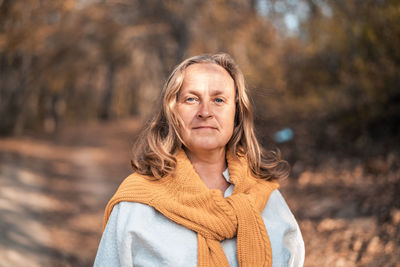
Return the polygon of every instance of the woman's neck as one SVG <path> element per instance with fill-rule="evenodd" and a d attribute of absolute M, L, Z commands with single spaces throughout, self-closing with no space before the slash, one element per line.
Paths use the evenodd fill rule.
<path fill-rule="evenodd" d="M 224 192 L 230 185 L 223 176 L 222 172 L 227 168 L 226 161 L 225 149 L 210 152 L 194 153 L 186 149 L 185 151 L 194 168 L 200 177 L 209 189 L 218 189 Z"/>

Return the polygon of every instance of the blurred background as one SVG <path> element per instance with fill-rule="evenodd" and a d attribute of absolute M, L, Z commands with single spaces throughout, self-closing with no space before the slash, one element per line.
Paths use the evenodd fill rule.
<path fill-rule="evenodd" d="M 130 164 L 131 147 L 139 130 L 144 126 L 154 110 L 163 84 L 175 65 L 187 57 L 204 53 L 226 52 L 232 55 L 244 72 L 255 109 L 257 133 L 264 146 L 269 149 L 279 148 L 292 167 L 291 177 L 282 182 L 281 190 L 298 221 L 306 244 L 306 266 L 397 266 L 400 258 L 400 2 L 396 0 L 211 0 L 51 0 L 0 0 L 0 266 L 92 266 L 101 234 L 104 207 L 122 180 L 131 173 Z"/>

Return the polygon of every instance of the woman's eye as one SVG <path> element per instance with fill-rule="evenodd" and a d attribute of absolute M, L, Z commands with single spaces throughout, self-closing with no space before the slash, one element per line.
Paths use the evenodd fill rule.
<path fill-rule="evenodd" d="M 194 102 L 197 100 L 193 97 L 188 97 L 187 99 L 186 97 L 186 102 L 191 102 L 189 103 Z"/>
<path fill-rule="evenodd" d="M 222 103 L 225 101 L 221 98 L 216 98 L 215 101 L 217 103 Z"/>

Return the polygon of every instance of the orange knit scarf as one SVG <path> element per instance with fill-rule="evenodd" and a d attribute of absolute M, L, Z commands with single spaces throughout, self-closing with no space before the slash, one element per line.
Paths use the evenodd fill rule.
<path fill-rule="evenodd" d="M 196 172 L 182 149 L 177 155 L 177 165 L 175 175 L 171 175 L 156 181 L 144 175 L 132 174 L 124 180 L 106 207 L 103 226 L 105 227 L 114 205 L 122 201 L 129 201 L 142 203 L 151 206 L 173 221 L 197 233 L 198 245 L 198 266 L 229 266 L 228 262 L 221 245 L 220 241 L 237 236 L 237 257 L 239 266 L 272 266 L 271 245 L 261 214 L 272 191 L 278 188 L 278 184 L 255 178 L 250 172 L 245 158 L 236 158 L 227 152 L 227 158 L 230 180 L 235 186 L 231 196 L 224 198 L 220 190 L 208 189 Z"/>

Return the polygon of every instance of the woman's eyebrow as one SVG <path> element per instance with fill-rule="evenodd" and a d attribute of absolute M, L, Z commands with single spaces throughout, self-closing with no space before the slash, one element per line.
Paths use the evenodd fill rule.
<path fill-rule="evenodd" d="M 186 90 L 180 93 L 180 95 L 184 95 L 191 94 L 196 95 L 196 96 L 200 94 L 196 89 L 190 89 L 188 90 L 186 92 Z M 226 91 L 217 89 L 211 91 L 210 96 L 223 95 L 227 94 L 226 93 Z"/>
<path fill-rule="evenodd" d="M 183 93 L 187 94 L 191 94 L 198 95 L 199 93 L 199 92 L 193 89 L 191 89 Z"/>
<path fill-rule="evenodd" d="M 197 97 L 198 97 L 199 93 L 194 90 L 190 89 L 189 90 L 185 91 L 187 90 L 179 92 L 178 96 L 177 94 L 177 99 L 179 99 L 183 97 L 185 97 L 189 95 L 193 95 Z"/>
<path fill-rule="evenodd" d="M 226 95 L 226 91 L 222 90 L 213 90 L 210 95 L 213 96 L 222 95 Z"/>

